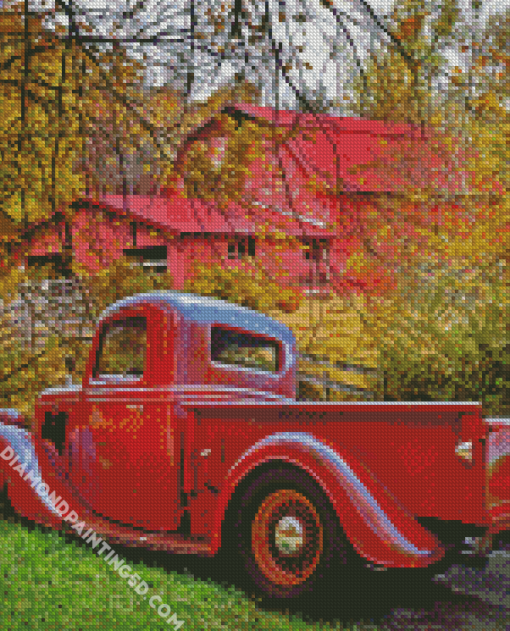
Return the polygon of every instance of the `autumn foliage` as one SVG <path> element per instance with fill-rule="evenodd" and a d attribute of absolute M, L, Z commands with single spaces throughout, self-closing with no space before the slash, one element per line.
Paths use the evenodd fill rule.
<path fill-rule="evenodd" d="M 345 264 L 330 271 L 331 302 L 318 304 L 282 283 L 278 272 L 269 277 L 258 267 L 231 270 L 221 260 L 212 266 L 199 266 L 185 289 L 238 302 L 290 322 L 304 351 L 338 360 L 357 360 L 377 364 L 384 375 L 377 396 L 394 399 L 480 399 L 491 414 L 508 410 L 508 317 L 508 231 L 510 223 L 508 188 L 509 115 L 505 104 L 509 82 L 508 19 L 495 22 L 470 42 L 462 40 L 457 29 L 461 14 L 455 0 L 436 4 L 407 0 L 396 5 L 388 25 L 393 39 L 371 51 L 353 95 L 355 114 L 365 118 L 409 125 L 435 154 L 445 179 L 465 177 L 464 191 L 454 193 L 431 177 L 415 177 L 422 165 L 412 141 L 403 140 L 385 161 L 357 165 L 361 180 L 366 170 L 406 179 L 399 193 L 363 197 L 364 204 L 348 202 L 343 181 L 330 182 L 318 172 L 307 181 L 308 190 L 334 206 Z M 297 125 L 288 137 L 280 130 L 250 119 L 241 124 L 223 113 L 226 106 L 241 100 L 255 100 L 260 96 L 248 82 L 236 80 L 216 91 L 203 104 L 190 104 L 177 89 L 141 90 L 144 68 L 120 49 L 93 56 L 73 38 L 62 38 L 44 28 L 42 16 L 31 16 L 29 48 L 10 32 L 25 30 L 21 12 L 1 16 L 0 148 L 2 152 L 0 226 L 2 240 L 0 294 L 8 302 L 27 275 L 19 268 L 30 225 L 49 219 L 58 208 L 71 217 L 74 202 L 86 188 L 95 193 L 129 186 L 126 177 L 132 153 L 138 156 L 148 189 L 164 194 L 182 183 L 183 195 L 202 199 L 223 210 L 235 204 L 243 213 L 256 213 L 246 191 L 256 164 L 303 132 Z M 77 378 L 87 355 L 86 343 L 52 338 L 37 356 L 19 348 L 8 334 L 8 323 L 4 322 L 4 360 L 0 374 L 0 393 L 6 406 L 29 407 L 38 388 L 64 380 L 63 359 L 70 351 L 78 356 Z M 108 304 L 130 293 L 172 287 L 171 275 L 147 275 L 121 261 L 109 262 L 105 243 L 90 252 L 106 262 L 104 271 L 92 275 L 72 261 L 71 269 L 89 298 L 93 318 Z M 268 158 L 265 169 L 274 169 L 274 181 L 292 195 L 292 178 Z M 450 67 L 444 53 L 449 45 L 472 58 L 462 66 Z M 214 33 L 221 33 L 227 21 L 216 15 Z M 281 238 L 277 247 L 294 248 L 293 238 Z M 72 259 L 72 244 L 65 253 Z"/>

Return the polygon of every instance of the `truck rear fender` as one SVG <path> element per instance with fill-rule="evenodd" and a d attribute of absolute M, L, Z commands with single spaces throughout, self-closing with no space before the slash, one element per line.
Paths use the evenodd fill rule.
<path fill-rule="evenodd" d="M 489 429 L 486 445 L 486 496 L 487 508 L 491 516 L 492 522 L 490 530 L 493 534 L 503 530 L 510 530 L 510 418 L 486 418 L 485 422 Z"/>
<path fill-rule="evenodd" d="M 442 558 L 444 551 L 438 539 L 416 521 L 398 502 L 359 459 L 343 449 L 342 453 L 310 434 L 298 432 L 283 432 L 268 436 L 258 442 L 244 453 L 229 471 L 226 481 L 219 496 L 213 523 L 214 545 L 213 554 L 220 547 L 221 524 L 230 500 L 240 482 L 260 465 L 274 461 L 282 461 L 305 470 L 319 485 L 328 496 L 346 535 L 359 555 L 374 563 L 390 567 L 424 567 Z"/>

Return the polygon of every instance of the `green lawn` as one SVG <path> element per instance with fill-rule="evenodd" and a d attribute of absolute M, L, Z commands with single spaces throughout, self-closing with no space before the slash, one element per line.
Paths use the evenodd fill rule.
<path fill-rule="evenodd" d="M 344 629 L 351 631 L 376 630 L 375 626 L 361 623 L 347 627 L 340 624 L 308 623 L 298 616 L 290 616 L 260 608 L 241 591 L 208 581 L 196 579 L 188 573 L 169 572 L 164 569 L 126 560 L 150 587 L 146 599 L 136 594 L 123 578 L 87 545 L 65 540 L 56 532 L 43 532 L 37 528 L 29 530 L 22 523 L 0 520 L 0 579 L 1 591 L 0 628 L 4 631 L 21 629 L 74 631 L 85 630 L 144 630 L 175 629 L 174 624 L 166 624 L 148 604 L 150 596 L 158 594 L 184 624 L 179 628 L 190 630 L 214 629 L 239 630 L 265 629 L 279 631 L 291 630 Z M 121 558 L 123 549 L 118 546 L 117 553 Z"/>

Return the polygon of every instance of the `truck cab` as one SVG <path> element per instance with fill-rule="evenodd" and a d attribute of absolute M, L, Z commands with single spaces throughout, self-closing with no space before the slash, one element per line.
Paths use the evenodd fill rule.
<path fill-rule="evenodd" d="M 119 522 L 149 529 L 176 530 L 183 515 L 179 482 L 184 464 L 181 460 L 182 434 L 176 406 L 180 402 L 230 400 L 282 400 L 294 396 L 296 354 L 294 338 L 288 328 L 259 313 L 214 299 L 167 291 L 159 294 L 143 294 L 120 301 L 105 311 L 98 326 L 82 385 L 66 389 L 54 388 L 42 393 L 37 405 L 36 422 L 41 439 L 50 442 L 63 460 L 70 481 L 84 501 L 100 515 Z M 160 504 L 155 497 L 156 493 L 166 501 Z"/>

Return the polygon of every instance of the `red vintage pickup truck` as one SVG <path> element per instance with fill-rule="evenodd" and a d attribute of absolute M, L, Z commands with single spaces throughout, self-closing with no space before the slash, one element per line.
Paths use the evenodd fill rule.
<path fill-rule="evenodd" d="M 81 534 L 86 527 L 107 540 L 174 552 L 210 555 L 228 549 L 233 567 L 241 567 L 262 592 L 278 598 L 292 598 L 317 586 L 333 568 L 356 563 L 373 568 L 434 568 L 450 552 L 460 553 L 466 536 L 475 539 L 475 557 L 488 552 L 492 535 L 510 528 L 510 423 L 503 419 L 484 419 L 478 402 L 326 403 L 295 401 L 297 350 L 294 336 L 286 326 L 258 312 L 215 299 L 174 291 L 135 295 L 111 305 L 100 318 L 82 385 L 48 389 L 39 396 L 32 432 L 27 431 L 15 410 L 0 411 L 0 486 L 6 485 L 11 507 L 32 521 Z"/>

